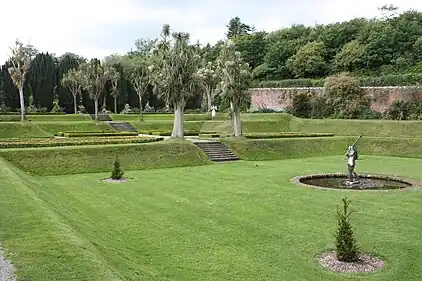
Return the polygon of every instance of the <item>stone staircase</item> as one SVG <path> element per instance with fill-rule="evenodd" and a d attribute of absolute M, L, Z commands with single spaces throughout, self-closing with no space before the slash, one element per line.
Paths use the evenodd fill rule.
<path fill-rule="evenodd" d="M 130 123 L 126 122 L 109 122 L 109 125 L 117 132 L 137 132 L 136 128 L 133 127 Z"/>
<path fill-rule="evenodd" d="M 234 161 L 239 160 L 239 158 L 224 144 L 218 141 L 193 141 L 193 143 L 203 151 L 208 157 L 211 161 L 217 162 Z"/>

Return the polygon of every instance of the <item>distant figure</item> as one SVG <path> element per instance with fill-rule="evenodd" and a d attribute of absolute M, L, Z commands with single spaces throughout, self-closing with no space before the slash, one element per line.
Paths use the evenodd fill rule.
<path fill-rule="evenodd" d="M 214 118 L 216 114 L 216 112 L 217 106 L 212 106 L 211 108 L 211 112 L 212 118 Z"/>

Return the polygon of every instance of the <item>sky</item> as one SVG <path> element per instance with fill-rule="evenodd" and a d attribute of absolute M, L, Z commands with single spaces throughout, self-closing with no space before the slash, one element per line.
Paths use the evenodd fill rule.
<path fill-rule="evenodd" d="M 214 43 L 225 37 L 226 26 L 230 19 L 237 16 L 246 24 L 255 26 L 257 30 L 271 31 L 296 24 L 315 25 L 347 20 L 357 17 L 373 18 L 380 15 L 377 8 L 385 4 L 392 4 L 399 7 L 401 11 L 411 9 L 422 10 L 422 0 L 383 1 L 373 0 L 268 0 L 261 1 L 238 0 L 126 0 L 0 0 L 0 7 L 3 11 L 1 18 L 3 24 L 0 33 L 0 65 L 10 56 L 9 46 L 13 46 L 16 39 L 35 46 L 40 52 L 50 52 L 59 56 L 67 52 L 72 52 L 87 58 L 100 58 L 115 53 L 124 53 L 135 48 L 134 42 L 139 38 L 154 38 L 158 36 L 163 24 L 170 24 L 171 30 L 190 32 L 192 42 L 199 40 L 201 44 Z"/>

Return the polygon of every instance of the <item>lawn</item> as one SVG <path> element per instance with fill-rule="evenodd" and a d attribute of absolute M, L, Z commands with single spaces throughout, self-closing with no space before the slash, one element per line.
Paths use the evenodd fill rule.
<path fill-rule="evenodd" d="M 218 281 L 335 280 L 422 280 L 422 241 L 419 237 L 422 226 L 420 202 L 422 195 L 421 191 L 359 192 L 325 191 L 295 186 L 288 181 L 291 177 L 303 174 L 345 171 L 346 165 L 343 156 L 331 156 L 263 162 L 245 161 L 185 168 L 174 168 L 126 172 L 130 182 L 119 184 L 104 183 L 99 180 L 106 177 L 109 173 L 33 177 L 0 159 L 0 186 L 2 195 L 0 199 L 0 238 L 12 260 L 19 270 L 19 280 L 43 281 L 48 280 L 102 280 Z M 377 274 L 336 274 L 320 268 L 315 262 L 315 255 L 334 246 L 332 234 L 336 226 L 335 207 L 346 194 L 352 201 L 353 215 L 352 220 L 361 247 L 367 251 L 373 250 L 386 261 L 386 267 Z M 422 180 L 420 170 L 422 160 L 361 155 L 356 172 L 395 174 Z"/>

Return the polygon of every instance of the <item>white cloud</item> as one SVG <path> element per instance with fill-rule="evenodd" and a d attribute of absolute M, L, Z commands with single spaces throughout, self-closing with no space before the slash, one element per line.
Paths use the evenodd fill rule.
<path fill-rule="evenodd" d="M 125 31 L 111 28 L 126 26 L 136 30 L 139 37 L 152 29 L 158 32 L 163 23 L 169 23 L 173 29 L 190 32 L 193 43 L 198 39 L 203 43 L 209 42 L 214 43 L 218 40 L 224 38 L 225 26 L 231 17 L 239 16 L 245 23 L 255 25 L 257 29 L 270 31 L 296 23 L 310 24 L 319 23 L 326 23 L 346 20 L 357 16 L 364 17 L 373 17 L 379 15 L 377 7 L 383 5 L 385 1 L 371 0 L 346 0 L 342 1 L 328 0 L 302 0 L 294 2 L 286 0 L 272 1 L 266 1 L 265 5 L 255 1 L 245 0 L 213 0 L 197 2 L 187 7 L 183 6 L 185 1 L 181 1 L 177 4 L 171 0 L 167 6 L 157 1 L 154 7 L 146 4 L 141 4 L 139 0 L 24 0 L 18 1 L 6 0 L 0 0 L 0 6 L 3 10 L 2 19 L 10 28 L 2 29 L 0 37 L 0 62 L 5 61 L 10 53 L 8 47 L 13 45 L 16 38 L 24 42 L 30 42 L 41 51 L 47 51 L 60 55 L 69 51 L 88 57 L 103 57 L 111 53 L 127 52 L 137 38 L 129 38 L 124 42 L 115 42 L 110 46 L 114 36 L 121 38 Z M 422 10 L 422 1 L 418 0 L 389 1 L 403 10 L 411 8 Z M 110 36 L 110 40 L 96 40 L 96 38 L 106 38 Z M 11 11 L 19 11 L 17 16 Z"/>

